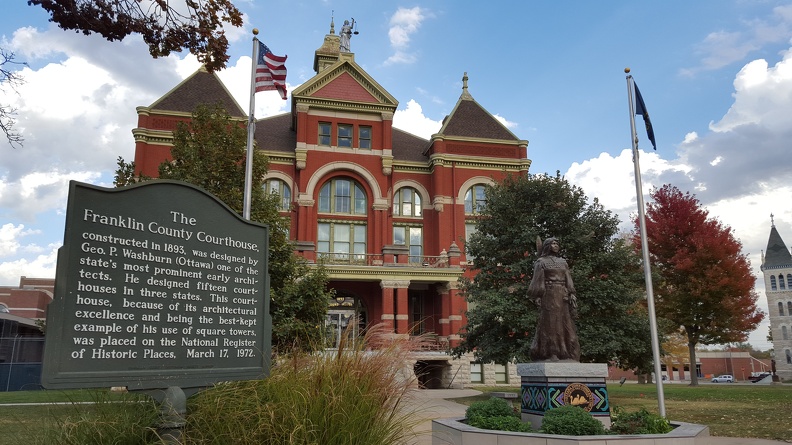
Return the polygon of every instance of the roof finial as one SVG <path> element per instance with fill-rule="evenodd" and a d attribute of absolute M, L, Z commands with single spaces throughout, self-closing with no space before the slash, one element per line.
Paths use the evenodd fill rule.
<path fill-rule="evenodd" d="M 463 91 L 461 97 L 465 99 L 472 99 L 472 97 L 468 91 L 468 79 L 467 72 L 464 72 L 463 79 L 462 77 L 463 84 L 463 88 L 462 86 Z"/>
<path fill-rule="evenodd" d="M 335 34 L 334 27 L 334 10 L 331 10 L 331 18 L 330 33 L 331 35 Z"/>
<path fill-rule="evenodd" d="M 774 217 L 773 213 L 770 214 L 771 220 L 771 227 L 775 227 L 774 224 Z"/>

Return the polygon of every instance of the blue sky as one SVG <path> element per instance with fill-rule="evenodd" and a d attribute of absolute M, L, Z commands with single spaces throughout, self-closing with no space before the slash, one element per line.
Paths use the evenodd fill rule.
<path fill-rule="evenodd" d="M 289 91 L 311 77 L 313 59 L 334 15 L 337 32 L 345 19 L 356 18 L 359 33 L 350 42 L 357 62 L 400 102 L 394 125 L 424 137 L 436 132 L 460 95 L 463 73 L 468 72 L 471 95 L 522 139 L 527 139 L 532 173 L 559 171 L 626 221 L 636 211 L 625 68 L 630 67 L 644 97 L 655 128 L 658 150 L 653 152 L 638 121 L 644 191 L 668 182 L 697 195 L 713 216 L 734 229 L 755 269 L 761 306 L 766 309 L 764 283 L 759 268 L 769 232 L 771 211 L 782 237 L 792 244 L 792 169 L 788 165 L 792 127 L 792 3 L 777 1 L 721 0 L 645 2 L 630 1 L 486 2 L 443 0 L 409 2 L 240 0 L 236 2 L 245 15 L 245 28 L 228 30 L 231 46 L 229 67 L 219 74 L 245 110 L 248 101 L 252 28 L 277 55 L 287 55 Z M 118 156 L 133 159 L 137 106 L 147 106 L 199 67 L 193 56 L 182 53 L 154 61 L 137 35 L 115 43 L 53 27 L 44 11 L 21 0 L 7 0 L 0 16 L 0 45 L 29 66 L 19 71 L 26 81 L 17 91 L 0 90 L 0 101 L 16 106 L 25 146 L 15 149 L 0 143 L 0 285 L 17 285 L 20 276 L 54 276 L 56 248 L 62 243 L 67 184 L 72 179 L 109 186 Z M 286 111 L 289 103 L 270 91 L 256 95 L 257 118 Z M 759 348 L 768 348 L 766 322 L 748 340 Z"/>

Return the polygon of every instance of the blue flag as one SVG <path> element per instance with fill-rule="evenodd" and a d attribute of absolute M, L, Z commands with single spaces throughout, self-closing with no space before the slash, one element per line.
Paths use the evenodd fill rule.
<path fill-rule="evenodd" d="M 643 99 L 637 85 L 633 79 L 633 83 L 635 90 L 635 114 L 643 116 L 644 121 L 648 138 L 651 142 L 656 151 L 656 143 L 652 124 L 647 110 Z"/>

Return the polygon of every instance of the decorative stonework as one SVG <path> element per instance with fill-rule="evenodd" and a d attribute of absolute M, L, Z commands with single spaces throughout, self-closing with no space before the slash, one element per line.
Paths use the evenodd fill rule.
<path fill-rule="evenodd" d="M 409 287 L 410 281 L 387 280 L 382 280 L 380 283 L 381 288 L 385 289 L 390 288 L 407 288 Z"/>

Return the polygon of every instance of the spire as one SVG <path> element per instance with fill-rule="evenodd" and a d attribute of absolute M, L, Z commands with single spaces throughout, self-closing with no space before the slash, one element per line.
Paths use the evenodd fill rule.
<path fill-rule="evenodd" d="M 464 72 L 463 79 L 462 77 L 463 84 L 462 91 L 463 89 L 462 95 L 461 93 L 460 99 L 469 100 L 473 100 L 473 98 L 468 91 L 468 79 L 467 72 Z"/>
<path fill-rule="evenodd" d="M 774 217 L 771 213 L 771 229 L 769 237 L 764 261 L 762 265 L 762 269 L 777 267 L 792 267 L 792 256 L 790 252 L 777 230 L 774 223 Z"/>
<path fill-rule="evenodd" d="M 313 67 L 315 72 L 318 73 L 339 60 L 340 36 L 335 34 L 334 25 L 334 20 L 331 16 L 330 33 L 325 35 L 322 45 L 315 51 L 314 65 Z"/>

